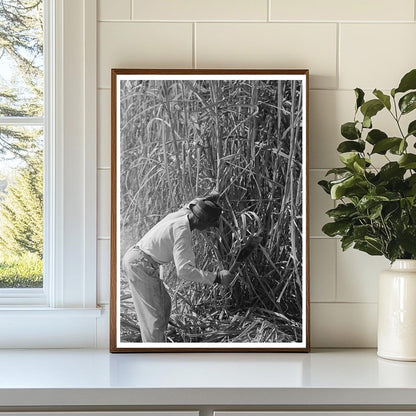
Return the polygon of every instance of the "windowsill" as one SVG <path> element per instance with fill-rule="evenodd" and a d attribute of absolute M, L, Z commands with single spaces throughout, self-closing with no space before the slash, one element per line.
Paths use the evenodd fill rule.
<path fill-rule="evenodd" d="M 103 332 L 98 322 L 106 323 L 107 317 L 104 308 L 53 308 L 30 306 L 1 306 L 0 312 L 0 348 L 95 348 L 99 342 L 98 336 L 100 331 Z M 2 372 L 0 369 L 0 378 Z"/>
<path fill-rule="evenodd" d="M 47 297 L 44 289 L 40 288 L 21 288 L 17 289 L 3 288 L 0 291 L 0 308 L 8 308 L 16 306 L 25 308 L 28 307 L 39 307 L 47 305 Z"/>
<path fill-rule="evenodd" d="M 34 318 L 42 316 L 43 317 L 55 316 L 80 317 L 92 317 L 97 318 L 101 316 L 102 310 L 101 308 L 54 308 L 32 305 L 13 306 L 5 305 L 0 307 L 0 317 L 9 316 L 29 316 Z"/>
<path fill-rule="evenodd" d="M 0 351 L 0 408 L 39 407 L 62 408 L 66 406 L 119 406 L 270 406 L 286 408 L 304 406 L 363 406 L 376 408 L 392 406 L 416 406 L 416 363 L 397 362 L 378 358 L 374 349 L 346 350 L 315 350 L 310 353 L 221 353 L 111 354 L 104 350 L 4 350 Z"/>

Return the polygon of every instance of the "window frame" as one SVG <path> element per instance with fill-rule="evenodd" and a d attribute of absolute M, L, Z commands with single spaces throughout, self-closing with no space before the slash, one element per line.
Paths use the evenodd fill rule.
<path fill-rule="evenodd" d="M 97 97 L 96 76 L 96 54 L 97 0 L 44 0 L 45 26 L 45 138 L 44 175 L 45 179 L 44 228 L 45 248 L 43 289 L 5 289 L 0 295 L 0 332 L 7 335 L 0 340 L 0 347 L 96 347 L 98 318 L 102 315 L 96 304 L 96 219 L 97 214 L 96 191 L 97 182 L 96 157 L 96 101 Z M 57 335 L 64 329 L 65 339 L 58 339 Z"/>

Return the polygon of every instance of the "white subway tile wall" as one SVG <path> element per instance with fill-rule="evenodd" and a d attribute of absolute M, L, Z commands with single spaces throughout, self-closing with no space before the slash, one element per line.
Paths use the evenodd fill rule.
<path fill-rule="evenodd" d="M 111 168 L 111 93 L 110 89 L 102 89 L 98 91 L 97 107 L 98 111 L 98 122 L 97 129 L 99 137 L 97 145 L 97 165 L 100 167 Z"/>
<path fill-rule="evenodd" d="M 110 273 L 110 241 L 108 238 L 98 240 L 97 245 L 97 272 L 100 277 L 97 283 L 97 302 L 100 304 L 104 304 L 108 303 L 109 298 L 110 294 L 110 281 L 109 277 Z"/>
<path fill-rule="evenodd" d="M 335 302 L 336 298 L 336 282 L 334 278 L 336 274 L 336 256 L 338 241 L 337 239 L 317 238 L 312 238 L 310 241 L 310 300 L 313 302 Z"/>
<path fill-rule="evenodd" d="M 337 67 L 336 63 L 337 35 L 337 24 L 327 23 L 320 24 L 288 23 L 197 23 L 196 28 L 196 68 L 282 68 L 286 69 L 299 68 L 310 68 L 310 82 L 312 88 L 335 88 L 337 84 Z"/>
<path fill-rule="evenodd" d="M 376 346 L 377 332 L 377 304 L 373 303 L 343 303 L 339 302 L 327 303 L 313 302 L 311 305 L 311 343 L 313 347 L 350 348 L 364 348 Z"/>
<path fill-rule="evenodd" d="M 311 90 L 309 102 L 310 103 L 309 116 L 309 137 L 311 145 L 309 151 L 309 167 L 315 169 L 326 169 L 341 165 L 338 157 L 337 146 L 342 140 L 340 133 L 340 125 L 344 122 L 353 120 L 355 111 L 355 91 L 320 90 Z"/>
<path fill-rule="evenodd" d="M 311 0 L 271 0 L 271 20 L 280 20 L 331 21 L 413 21 L 414 0 L 395 0 L 394 2 L 390 0 L 351 0 L 347 1 L 319 0 L 309 1 Z"/>
<path fill-rule="evenodd" d="M 154 0 L 150 1 L 146 0 L 133 0 L 133 20 L 177 20 L 181 21 L 185 20 L 198 21 L 213 21 L 236 20 L 251 21 L 256 20 L 267 21 L 267 0 L 197 0 Z"/>
<path fill-rule="evenodd" d="M 98 198 L 97 219 L 98 223 L 97 230 L 98 234 L 98 238 L 103 239 L 110 239 L 110 226 L 111 218 L 110 220 L 111 200 L 111 171 L 107 168 L 102 169 L 98 169 L 97 180 Z"/>
<path fill-rule="evenodd" d="M 378 284 L 378 277 L 381 272 L 389 267 L 389 261 L 383 258 L 376 256 L 370 256 L 366 253 L 356 250 L 351 250 L 342 251 L 340 244 L 337 244 L 337 257 L 336 261 L 337 265 L 337 280 L 336 301 L 341 302 L 377 302 Z"/>
<path fill-rule="evenodd" d="M 339 0 L 335 2 L 331 0 L 227 0 L 152 0 L 99 0 L 98 11 L 98 156 L 98 234 L 97 238 L 98 266 L 98 300 L 105 305 L 109 303 L 110 209 L 110 170 L 111 164 L 110 133 L 110 68 L 271 68 L 275 69 L 306 68 L 310 70 L 309 152 L 310 216 L 311 341 L 313 347 L 376 347 L 377 317 L 377 275 L 389 265 L 386 260 L 351 250 L 342 253 L 338 239 L 331 239 L 322 234 L 321 227 L 328 220 L 324 212 L 335 205 L 316 183 L 324 177 L 326 169 L 339 165 L 336 148 L 341 139 L 339 125 L 354 118 L 354 87 L 361 87 L 369 97 L 374 88 L 389 90 L 397 85 L 401 75 L 416 66 L 416 39 L 415 0 Z M 378 127 L 392 132 L 393 121 L 385 114 L 374 119 Z"/>
<path fill-rule="evenodd" d="M 340 44 L 339 48 L 340 64 L 340 88 L 349 89 L 359 86 L 363 89 L 390 89 L 397 84 L 401 76 L 410 69 L 415 67 L 416 61 L 416 25 L 412 23 L 405 23 L 401 24 L 395 23 L 369 24 L 340 24 Z"/>
<path fill-rule="evenodd" d="M 98 88 L 111 88 L 111 68 L 117 68 L 192 68 L 193 23 L 152 23 L 146 22 L 142 23 L 132 22 L 101 22 L 99 26 L 98 63 Z"/>
<path fill-rule="evenodd" d="M 131 0 L 116 0 L 118 1 L 110 0 L 100 0 L 98 4 L 98 20 L 131 20 L 131 10 L 132 6 L 131 4 Z"/>

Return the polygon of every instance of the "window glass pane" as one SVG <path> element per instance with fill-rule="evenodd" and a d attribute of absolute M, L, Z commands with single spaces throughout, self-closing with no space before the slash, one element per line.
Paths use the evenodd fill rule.
<path fill-rule="evenodd" d="M 0 126 L 6 132 L 9 143 L 5 144 L 0 133 L 0 165 L 0 288 L 28 288 L 42 287 L 43 283 L 43 153 L 43 127 L 26 127 Z"/>
<path fill-rule="evenodd" d="M 43 47 L 43 0 L 0 0 L 0 115 L 2 119 L 0 125 L 0 288 L 35 288 L 43 286 L 43 151 L 44 145 L 43 126 L 28 126 L 34 122 L 29 121 L 29 117 L 38 117 L 37 122 L 42 121 L 43 113 L 44 66 Z M 26 125 L 20 125 L 21 121 L 8 117 L 19 117 L 28 118 Z"/>
<path fill-rule="evenodd" d="M 24 117 L 29 116 L 41 116 L 43 112 L 43 74 L 44 70 L 43 47 L 43 12 L 42 8 L 43 2 L 39 0 L 0 0 L 0 116 Z"/>

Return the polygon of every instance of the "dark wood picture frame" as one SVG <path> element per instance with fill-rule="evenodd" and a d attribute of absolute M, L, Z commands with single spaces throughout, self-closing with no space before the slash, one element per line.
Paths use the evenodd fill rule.
<path fill-rule="evenodd" d="M 308 155 L 309 71 L 305 69 L 293 70 L 246 70 L 112 69 L 111 96 L 111 240 L 110 352 L 308 352 L 310 348 Z M 162 343 L 141 342 L 132 302 L 124 304 L 129 286 L 122 270 L 121 261 L 128 246 L 138 241 L 145 232 L 171 210 L 189 201 L 182 200 L 178 189 L 168 198 L 164 197 L 166 190 L 153 189 L 139 195 L 137 189 L 130 190 L 131 176 L 137 177 L 138 167 L 143 159 L 139 149 L 146 147 L 146 153 L 159 145 L 149 141 L 143 144 L 148 131 L 157 123 L 164 125 L 152 131 L 152 140 L 164 134 L 174 138 L 160 145 L 164 150 L 164 164 L 172 163 L 183 175 L 188 175 L 189 189 L 199 190 L 195 171 L 184 173 L 186 167 L 173 157 L 175 151 L 193 167 L 192 152 L 198 155 L 198 169 L 202 158 L 206 158 L 206 165 L 218 161 L 212 184 L 217 186 L 227 174 L 219 171 L 226 165 L 232 169 L 234 152 L 219 154 L 214 146 L 210 149 L 213 155 L 209 163 L 207 139 L 213 135 L 217 137 L 217 146 L 223 147 L 223 133 L 234 150 L 238 140 L 251 140 L 253 170 L 265 188 L 264 196 L 257 183 L 261 200 L 269 198 L 269 203 L 256 206 L 261 212 L 249 215 L 252 205 L 242 208 L 238 219 L 231 208 L 236 226 L 243 223 L 239 243 L 239 254 L 254 234 L 247 222 L 260 222 L 262 229 L 257 245 L 237 273 L 244 281 L 238 283 L 240 311 L 228 313 L 226 307 L 237 295 L 235 285 L 225 289 L 219 285 L 210 286 L 207 298 L 214 299 L 220 298 L 225 311 L 212 319 L 212 312 L 207 312 L 207 330 L 214 341 L 205 342 L 203 312 L 199 315 L 195 312 L 201 308 L 200 298 L 190 317 L 197 323 L 190 329 L 198 334 L 189 334 L 186 315 L 173 324 L 174 335 Z M 272 224 L 277 229 L 290 228 L 290 236 L 286 235 L 288 248 L 274 235 L 278 242 L 269 252 L 266 246 L 272 227 L 267 228 L 264 223 Z M 142 195 L 174 201 L 164 211 L 155 213 L 149 205 L 155 205 Z M 249 265 L 255 270 L 263 268 L 267 281 L 250 283 Z M 247 293 L 256 296 L 256 286 L 264 290 L 264 299 L 257 294 L 258 307 L 245 304 Z M 175 120 L 170 123 L 160 111 L 151 119 L 148 113 L 154 111 L 152 106 L 164 106 Z M 212 322 L 220 323 L 219 331 L 226 332 L 231 326 L 235 336 L 216 337 Z M 287 169 L 286 183 L 273 185 L 278 169 Z M 288 196 L 275 203 L 284 193 L 275 190 L 285 188 L 290 181 L 294 183 Z M 227 183 L 233 182 L 234 178 L 244 176 L 248 166 L 241 166 Z M 236 232 L 229 231 L 226 237 L 231 241 L 228 245 L 234 251 Z M 283 221 L 285 209 L 292 210 L 291 220 L 278 224 L 272 221 Z M 290 252 L 292 244 L 292 254 L 282 254 L 282 262 L 273 261 L 277 252 Z M 175 144 L 175 138 L 186 131 L 187 139 Z M 163 156 L 155 154 L 156 163 L 162 166 Z M 193 197 L 206 195 L 209 190 L 207 185 L 200 194 Z M 218 96 L 210 84 L 216 86 L 223 95 Z M 232 88 L 241 88 L 241 102 L 238 94 Z M 288 274 L 288 265 L 293 263 L 293 270 Z M 246 92 L 253 91 L 251 101 Z M 254 314 L 262 310 L 263 318 Z M 260 155 L 264 156 L 261 162 L 255 160 Z M 209 185 L 208 177 L 200 180 Z M 267 332 L 262 342 L 262 329 Z M 265 91 L 259 96 L 259 86 Z M 174 168 L 167 176 L 176 174 Z M 188 108 L 197 108 L 195 114 Z M 166 155 L 169 145 L 172 153 Z M 180 335 L 184 341 L 173 338 Z M 168 95 L 172 99 L 167 107 Z M 175 274 L 171 267 L 169 276 Z M 178 97 L 182 90 L 182 102 Z M 156 95 L 161 90 L 162 98 Z M 139 206 L 147 202 L 146 208 Z M 231 120 L 236 124 L 230 127 Z"/>

